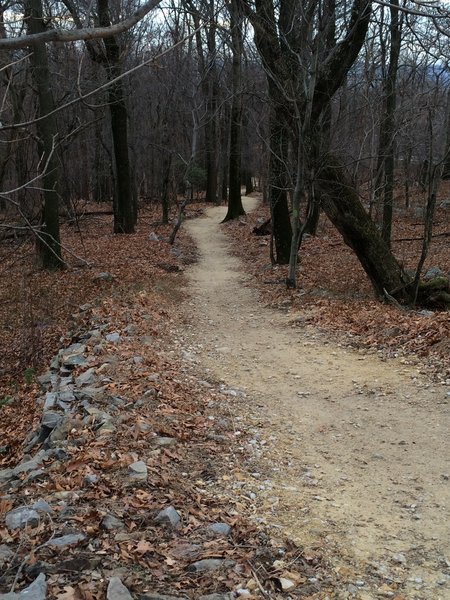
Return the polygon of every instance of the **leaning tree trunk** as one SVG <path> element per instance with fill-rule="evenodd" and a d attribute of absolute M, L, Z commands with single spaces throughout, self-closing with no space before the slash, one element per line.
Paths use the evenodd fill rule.
<path fill-rule="evenodd" d="M 376 226 L 365 210 L 350 180 L 339 163 L 329 156 L 328 164 L 323 166 L 318 176 L 317 185 L 320 191 L 323 210 L 334 225 L 342 235 L 346 244 L 354 251 L 370 280 L 377 295 L 381 298 L 392 297 L 401 303 L 408 304 L 413 301 L 413 292 L 412 281 L 392 254 L 386 242 L 381 236 Z"/>
<path fill-rule="evenodd" d="M 41 155 L 41 168 L 44 169 L 42 177 L 43 198 L 44 202 L 43 206 L 42 223 L 37 240 L 38 254 L 43 267 L 47 269 L 61 269 L 64 265 L 61 253 L 59 223 L 58 164 L 55 145 L 57 134 L 56 116 L 52 113 L 55 107 L 52 94 L 47 52 L 45 42 L 35 42 L 32 46 L 32 75 L 37 91 L 39 106 L 39 113 L 41 117 L 49 115 L 37 122 L 38 144 Z M 29 7 L 28 34 L 37 34 L 47 30 L 43 20 L 43 13 L 41 0 L 30 0 Z"/>

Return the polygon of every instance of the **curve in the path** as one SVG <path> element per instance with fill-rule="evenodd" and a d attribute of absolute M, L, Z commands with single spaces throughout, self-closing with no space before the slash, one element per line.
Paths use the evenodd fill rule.
<path fill-rule="evenodd" d="M 188 222 L 187 226 L 198 247 L 200 259 L 188 272 L 191 294 L 188 310 L 192 324 L 186 332 L 203 368 L 214 378 L 247 391 L 243 412 L 255 421 L 260 415 L 266 437 L 276 438 L 264 456 L 275 486 L 269 494 L 280 498 L 277 507 L 272 506 L 266 517 L 273 523 L 283 526 L 286 534 L 303 544 L 313 544 L 319 540 L 339 547 L 340 555 L 358 566 L 360 572 L 369 567 L 396 573 L 407 587 L 410 598 L 450 598 L 450 487 L 449 442 L 450 418 L 448 388 L 418 382 L 415 370 L 398 362 L 388 362 L 334 345 L 310 329 L 293 328 L 287 316 L 261 306 L 238 259 L 231 254 L 228 239 L 218 224 L 225 214 L 223 206 L 208 209 L 205 217 Z M 247 212 L 256 206 L 257 199 L 245 198 Z"/>

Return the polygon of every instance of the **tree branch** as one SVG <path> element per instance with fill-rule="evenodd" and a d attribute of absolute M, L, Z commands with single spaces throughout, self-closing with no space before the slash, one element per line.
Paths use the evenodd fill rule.
<path fill-rule="evenodd" d="M 51 29 L 41 33 L 21 36 L 14 38 L 4 38 L 0 39 L 0 49 L 14 49 L 26 47 L 32 45 L 37 42 L 43 43 L 58 42 L 69 42 L 111 37 L 119 34 L 129 29 L 139 22 L 147 14 L 153 9 L 160 4 L 161 0 L 149 0 L 129 17 L 119 22 L 108 27 L 87 27 L 79 29 L 67 30 L 59 28 Z"/>

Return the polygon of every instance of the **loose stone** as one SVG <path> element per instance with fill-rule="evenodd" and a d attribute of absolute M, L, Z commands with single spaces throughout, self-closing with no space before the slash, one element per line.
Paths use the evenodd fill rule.
<path fill-rule="evenodd" d="M 122 582 L 119 577 L 112 577 L 109 582 L 106 596 L 107 600 L 133 600 L 133 598 L 128 590 Z"/>
<path fill-rule="evenodd" d="M 124 525 L 123 521 L 117 518 L 113 515 L 106 515 L 102 520 L 100 525 L 102 529 L 109 530 L 109 531 L 119 529 L 123 527 Z"/>
<path fill-rule="evenodd" d="M 209 526 L 208 529 L 209 530 L 216 534 L 221 535 L 227 536 L 231 533 L 231 528 L 228 524 L 219 522 L 218 523 L 214 523 Z"/>
<path fill-rule="evenodd" d="M 9 530 L 22 529 L 26 527 L 35 527 L 39 524 L 40 520 L 39 515 L 37 511 L 27 507 L 21 506 L 23 507 L 18 507 L 10 511 L 6 514 L 5 521 L 6 525 Z"/>
<path fill-rule="evenodd" d="M 76 533 L 74 534 L 70 534 L 54 538 L 48 541 L 45 545 L 51 547 L 57 548 L 64 549 L 68 547 L 76 545 L 86 539 L 85 535 L 81 533 Z"/>
<path fill-rule="evenodd" d="M 5 594 L 0 594 L 0 600 L 45 600 L 47 595 L 47 584 L 45 575 L 42 572 L 29 586 L 25 588 L 20 592 L 16 593 L 12 592 Z"/>
<path fill-rule="evenodd" d="M 174 528 L 178 526 L 181 522 L 181 518 L 179 514 L 174 507 L 170 506 L 165 509 L 159 512 L 155 519 L 158 522 L 167 524 Z"/>
<path fill-rule="evenodd" d="M 133 463 L 128 466 L 129 474 L 132 479 L 143 480 L 147 480 L 147 467 L 144 462 L 140 460 Z"/>
<path fill-rule="evenodd" d="M 231 560 L 225 559 L 203 559 L 193 563 L 187 567 L 187 570 L 191 572 L 200 572 L 211 571 L 223 568 L 234 566 L 235 562 Z"/>

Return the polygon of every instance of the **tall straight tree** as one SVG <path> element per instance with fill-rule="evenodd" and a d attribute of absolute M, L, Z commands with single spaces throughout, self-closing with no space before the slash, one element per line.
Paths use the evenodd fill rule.
<path fill-rule="evenodd" d="M 108 90 L 112 132 L 116 172 L 116 192 L 114 202 L 114 233 L 134 233 L 136 221 L 136 211 L 134 205 L 134 198 L 128 144 L 128 118 L 124 90 L 123 80 L 119 79 L 110 85 Z M 107 72 L 107 77 L 111 81 L 117 78 L 122 73 L 122 48 L 117 38 L 114 36 L 103 39 L 105 54 L 104 64 Z M 111 22 L 109 12 L 109 0 L 97 0 L 99 23 L 101 27 L 111 27 Z"/>
<path fill-rule="evenodd" d="M 105 68 L 108 79 L 111 83 L 108 88 L 108 100 L 111 122 L 111 130 L 113 142 L 116 186 L 113 203 L 114 223 L 114 233 L 134 233 L 137 218 L 137 214 L 132 174 L 129 155 L 128 138 L 128 117 L 123 79 L 119 79 L 122 73 L 123 49 L 118 36 L 104 36 L 102 45 L 92 42 L 89 38 L 84 42 L 92 60 L 100 64 Z M 97 0 L 98 24 L 105 30 L 112 27 L 111 23 L 109 0 Z M 73 0 L 63 0 L 78 28 L 82 30 L 82 21 Z"/>
<path fill-rule="evenodd" d="M 231 0 L 228 5 L 230 16 L 231 46 L 232 52 L 232 96 L 230 126 L 229 165 L 229 182 L 228 209 L 224 221 L 234 219 L 246 213 L 242 205 L 241 192 L 242 118 L 242 60 L 244 48 L 243 31 L 243 14 L 238 0 Z"/>
<path fill-rule="evenodd" d="M 49 269 L 58 269 L 64 267 L 61 252 L 59 222 L 58 165 L 56 150 L 57 132 L 56 117 L 53 113 L 55 106 L 52 93 L 52 87 L 46 46 L 43 41 L 35 41 L 31 46 L 32 55 L 31 59 L 33 80 L 37 91 L 40 118 L 37 122 L 38 144 L 40 159 L 39 167 L 44 170 L 41 178 L 42 188 L 43 204 L 41 225 L 37 237 L 37 243 L 38 255 L 44 268 Z M 46 31 L 41 0 L 29 0 L 27 6 L 28 15 L 27 30 L 29 35 L 38 34 Z"/>
<path fill-rule="evenodd" d="M 216 38 L 217 32 L 217 9 L 215 0 L 203 0 L 197 4 L 190 0 L 186 0 L 186 4 L 194 22 L 199 76 L 204 105 L 204 115 L 203 119 L 204 129 L 204 148 L 206 175 L 206 202 L 216 202 L 218 195 L 219 141 L 218 114 L 219 98 L 219 81 L 217 63 L 217 42 Z M 203 28 L 200 26 L 204 22 Z"/>
<path fill-rule="evenodd" d="M 382 237 L 389 246 L 391 239 L 393 208 L 394 176 L 395 161 L 394 157 L 395 115 L 397 96 L 396 91 L 399 61 L 401 46 L 401 22 L 399 16 L 399 5 L 398 0 L 391 0 L 389 8 L 390 12 L 390 40 L 389 65 L 383 80 L 384 102 L 380 125 L 377 173 L 375 190 L 378 198 L 382 203 Z"/>

